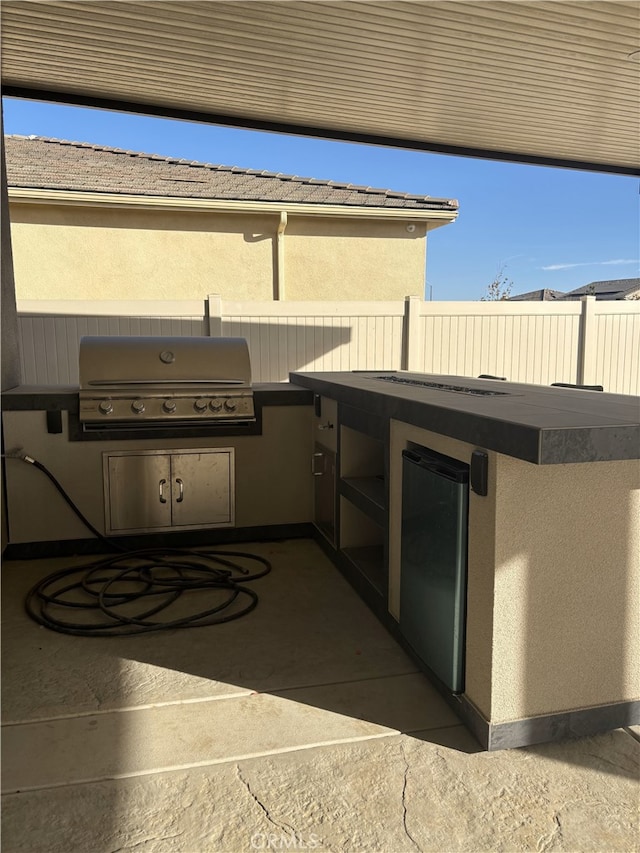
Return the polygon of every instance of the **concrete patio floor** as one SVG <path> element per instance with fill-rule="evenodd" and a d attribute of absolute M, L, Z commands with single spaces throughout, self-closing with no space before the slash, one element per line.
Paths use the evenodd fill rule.
<path fill-rule="evenodd" d="M 483 753 L 443 700 L 311 540 L 238 545 L 273 561 L 273 573 L 251 585 L 261 597 L 257 609 L 239 620 L 211 627 L 126 638 L 78 638 L 51 632 L 28 619 L 23 608 L 24 595 L 38 578 L 85 558 L 3 562 L 3 744 L 2 853 L 96 853 L 194 853 L 287 850 L 368 851 L 379 853 L 470 851 L 637 851 L 640 844 L 638 821 L 640 744 L 632 730 L 618 730 L 600 736 L 503 752 Z"/>

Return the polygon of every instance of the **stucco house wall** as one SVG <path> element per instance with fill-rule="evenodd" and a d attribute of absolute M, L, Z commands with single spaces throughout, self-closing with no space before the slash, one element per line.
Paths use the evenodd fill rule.
<path fill-rule="evenodd" d="M 200 299 L 213 292 L 229 300 L 394 300 L 425 293 L 427 232 L 456 220 L 458 201 L 397 191 L 199 162 L 34 136 L 6 136 L 6 155 L 17 299 Z"/>
<path fill-rule="evenodd" d="M 274 298 L 277 275 L 277 232 L 280 214 L 257 214 L 148 210 L 11 202 L 11 224 L 17 299 L 198 299 L 213 291 L 227 299 L 268 300 Z M 407 221 L 352 220 L 315 216 L 289 216 L 283 237 L 284 297 L 293 300 L 391 300 L 424 293 L 426 254 L 426 223 L 418 221 L 407 231 Z"/>
<path fill-rule="evenodd" d="M 427 255 L 426 227 L 425 222 L 337 220 L 293 217 L 285 236 L 285 264 L 286 294 L 289 299 L 350 300 L 396 300 L 413 294 L 424 299 Z"/>

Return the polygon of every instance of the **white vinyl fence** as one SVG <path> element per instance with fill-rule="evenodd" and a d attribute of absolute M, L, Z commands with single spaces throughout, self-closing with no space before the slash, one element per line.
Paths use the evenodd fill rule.
<path fill-rule="evenodd" d="M 195 336 L 208 335 L 208 327 L 201 300 L 191 302 L 107 301 L 83 301 L 67 300 L 54 301 L 26 300 L 17 302 L 22 382 L 29 385 L 78 385 L 78 371 L 79 342 L 82 336 L 130 335 L 135 336 Z"/>
<path fill-rule="evenodd" d="M 415 371 L 471 376 L 483 373 L 507 377 L 511 380 L 539 384 L 550 384 L 554 382 L 577 382 L 580 378 L 580 354 L 582 304 L 578 302 L 554 303 L 499 302 L 419 303 L 416 307 L 419 319 L 415 345 L 410 347 L 410 368 Z"/>
<path fill-rule="evenodd" d="M 204 335 L 245 337 L 249 344 L 254 382 L 286 381 L 290 371 L 410 370 L 416 372 L 470 376 L 489 374 L 516 381 L 547 385 L 556 382 L 604 385 L 605 391 L 640 395 L 640 301 L 597 302 L 593 296 L 574 302 L 425 302 L 416 297 L 390 302 L 233 302 L 212 294 L 206 301 L 172 302 L 18 302 L 23 384 L 77 384 L 78 345 L 81 335 Z"/>
<path fill-rule="evenodd" d="M 254 382 L 287 381 L 291 371 L 401 370 L 405 309 L 405 302 L 232 302 L 211 297 L 208 301 L 211 334 L 246 338 L 249 346 Z"/>

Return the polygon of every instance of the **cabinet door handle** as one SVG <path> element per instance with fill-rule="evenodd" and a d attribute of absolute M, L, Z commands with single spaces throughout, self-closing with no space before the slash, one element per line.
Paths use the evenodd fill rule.
<path fill-rule="evenodd" d="M 316 470 L 316 458 L 324 458 L 324 454 L 321 452 L 314 452 L 312 459 L 312 472 L 313 476 L 321 476 L 324 474 L 324 470 L 321 471 Z M 324 469 L 324 464 L 322 468 Z"/>
<path fill-rule="evenodd" d="M 322 424 L 318 425 L 318 429 L 321 430 L 330 430 L 334 428 L 334 424 L 328 421 L 326 424 Z"/>
<path fill-rule="evenodd" d="M 166 479 L 161 479 L 159 482 L 159 499 L 161 503 L 165 503 L 168 501 L 167 500 L 164 496 L 164 487 L 166 484 Z"/>
<path fill-rule="evenodd" d="M 177 504 L 184 500 L 184 484 L 182 479 L 176 477 L 176 483 L 178 487 L 179 491 L 179 495 L 176 500 Z"/>

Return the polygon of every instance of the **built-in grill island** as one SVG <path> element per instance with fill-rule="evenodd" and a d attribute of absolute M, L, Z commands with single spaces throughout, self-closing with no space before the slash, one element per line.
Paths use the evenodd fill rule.
<path fill-rule="evenodd" d="M 291 374 L 291 382 L 252 384 L 245 341 L 133 337 L 83 340 L 80 387 L 19 387 L 3 394 L 4 453 L 22 451 L 47 466 L 98 531 L 146 546 L 157 542 L 174 547 L 286 539 L 313 534 L 334 563 L 422 667 L 484 746 L 493 750 L 638 724 L 640 599 L 638 593 L 640 399 L 631 396 L 461 376 L 424 374 L 390 370 Z M 469 468 L 466 575 L 456 575 L 458 625 L 459 683 L 449 685 L 438 672 L 437 660 L 419 648 L 423 626 L 417 613 L 418 633 L 410 636 L 406 607 L 421 599 L 410 583 L 425 581 L 425 572 L 406 573 L 407 538 L 403 536 L 403 517 L 412 504 L 420 510 L 419 531 L 430 525 L 434 534 L 417 557 L 441 543 L 444 524 L 421 511 L 440 503 L 442 481 L 430 502 L 421 476 L 414 501 L 404 502 L 406 453 L 458 461 Z M 5 459 L 9 555 L 27 557 L 75 554 L 94 545 L 85 528 L 31 464 Z M 430 573 L 432 604 L 438 609 L 445 587 L 441 571 Z"/>
<path fill-rule="evenodd" d="M 352 372 L 291 373 L 291 381 L 315 393 L 314 465 L 317 527 L 320 541 L 356 590 L 385 623 L 487 748 L 495 749 L 599 732 L 640 722 L 638 634 L 640 629 L 638 528 L 639 520 L 640 401 L 637 397 L 481 378 L 381 370 Z"/>
<path fill-rule="evenodd" d="M 163 433 L 174 435 L 202 434 L 202 428 L 212 429 L 213 434 L 241 434 L 256 426 L 257 419 L 251 382 L 251 369 L 247 341 L 241 338 L 187 337 L 90 336 L 81 338 L 79 353 L 79 375 L 78 438 L 88 438 L 97 433 L 103 438 L 108 436 Z"/>
<path fill-rule="evenodd" d="M 310 535 L 311 495 L 308 468 L 308 442 L 313 394 L 305 389 L 285 383 L 253 383 L 248 343 L 240 337 L 117 336 L 82 337 L 78 352 L 79 384 L 56 386 L 22 386 L 3 396 L 3 435 L 11 460 L 4 468 L 11 505 L 8 515 L 9 548 L 26 555 L 100 552 L 104 547 L 94 532 L 123 539 L 127 548 L 207 545 L 223 542 Z M 94 529 L 88 529 L 36 467 L 24 463 L 28 456 L 49 470 Z"/>

